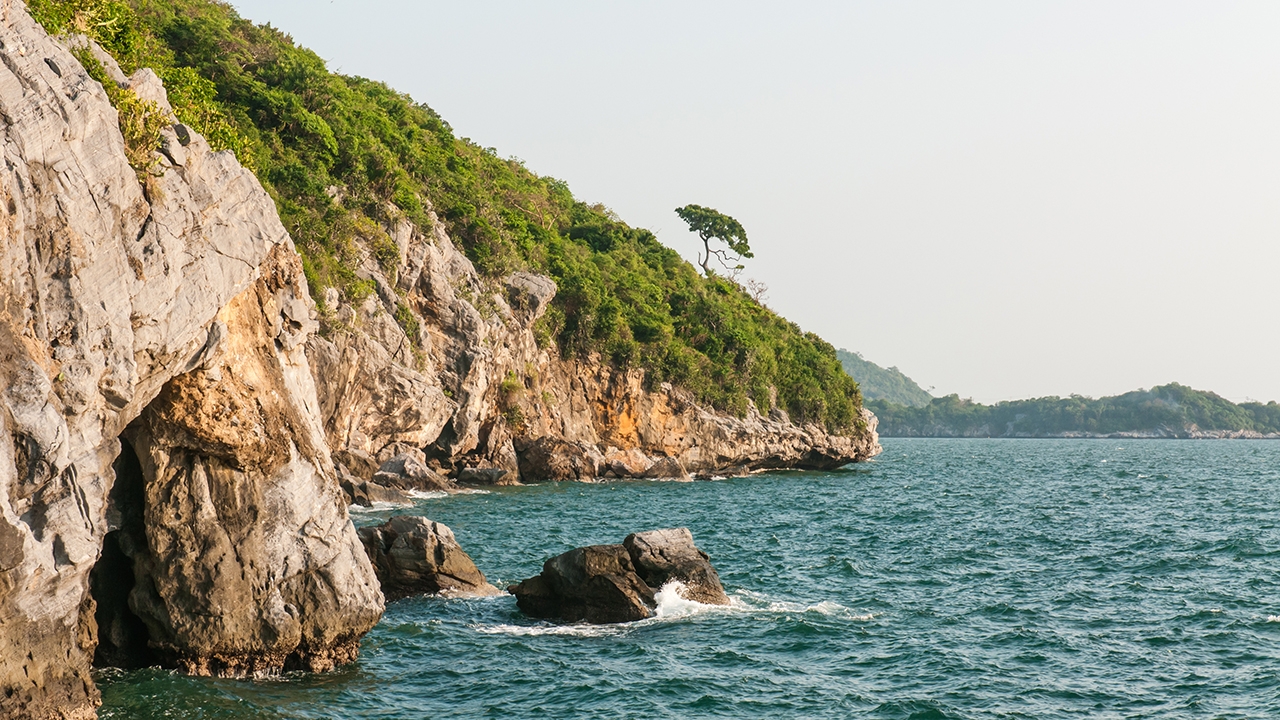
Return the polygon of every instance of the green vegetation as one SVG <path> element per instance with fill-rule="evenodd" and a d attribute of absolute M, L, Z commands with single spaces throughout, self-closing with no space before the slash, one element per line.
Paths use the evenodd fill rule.
<path fill-rule="evenodd" d="M 646 230 L 629 227 L 605 208 L 577 201 L 562 181 L 535 175 L 520 163 L 458 136 L 433 110 L 376 81 L 330 73 L 322 60 L 278 30 L 245 21 L 227 4 L 210 0 L 31 0 L 30 12 L 52 32 L 85 32 L 117 58 L 125 72 L 152 66 L 165 82 L 179 119 L 207 137 L 215 149 L 230 149 L 256 173 L 272 197 L 300 252 L 313 294 L 319 303 L 325 289 L 333 286 L 353 300 L 371 291 L 353 272 L 363 257 L 374 257 L 389 271 L 396 260 L 387 230 L 406 220 L 428 228 L 434 211 L 483 276 L 492 280 L 521 269 L 548 274 L 558 283 L 559 293 L 535 331 L 544 347 L 554 343 L 566 358 L 597 354 L 614 365 L 644 367 L 649 383 L 669 382 L 690 389 L 701 401 L 730 412 L 745 413 L 750 400 L 767 411 L 772 387 L 780 405 L 796 420 L 844 430 L 858 424 L 861 399 L 856 383 L 843 372 L 831 346 L 761 306 L 730 279 L 703 276 Z M 409 315 L 399 311 L 396 318 L 410 330 Z"/>
<path fill-rule="evenodd" d="M 934 399 L 929 393 L 895 367 L 886 369 L 864 359 L 861 354 L 843 349 L 838 349 L 837 356 L 846 372 L 857 381 L 866 400 L 884 400 L 894 404 L 912 407 L 922 407 L 927 405 Z"/>
<path fill-rule="evenodd" d="M 688 224 L 690 231 L 698 234 L 704 245 L 704 252 L 698 256 L 705 276 L 710 277 L 713 272 L 709 265 L 713 255 L 722 267 L 732 273 L 742 270 L 744 266 L 740 264 L 741 259 L 754 257 L 749 245 L 745 230 L 738 221 L 713 209 L 691 204 L 674 210 L 678 216 Z M 712 247 L 711 240 L 723 243 L 728 249 Z"/>
<path fill-rule="evenodd" d="M 1116 433 L 1148 433 L 1177 437 L 1200 431 L 1280 433 L 1280 406 L 1276 402 L 1235 404 L 1217 395 L 1174 383 L 1112 397 L 1093 399 L 1076 395 L 1067 398 L 1051 397 L 984 405 L 952 395 L 934 399 L 926 406 L 913 408 L 881 400 L 868 401 L 867 406 L 880 418 L 880 434 L 888 436 L 977 437 L 1046 437 L 1068 435 L 1106 435 Z"/>

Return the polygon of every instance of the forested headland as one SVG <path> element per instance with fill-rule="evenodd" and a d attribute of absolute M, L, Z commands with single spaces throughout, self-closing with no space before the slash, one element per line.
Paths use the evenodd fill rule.
<path fill-rule="evenodd" d="M 1255 402 L 1235 403 L 1212 393 L 1173 383 L 1114 396 L 1094 399 L 1078 395 L 1009 401 L 988 405 L 951 395 L 932 399 L 926 406 L 912 407 L 884 400 L 867 400 L 867 405 L 879 418 L 879 433 L 889 437 L 994 437 L 1017 438 L 1057 437 L 1142 437 L 1163 438 L 1280 437 L 1280 404 Z"/>
<path fill-rule="evenodd" d="M 391 273 L 400 258 L 389 232 L 404 220 L 426 229 L 438 218 L 483 276 L 495 283 L 517 270 L 553 277 L 558 289 L 551 307 L 535 328 L 540 342 L 569 358 L 595 355 L 619 368 L 643 368 L 650 385 L 668 382 L 691 391 L 703 404 L 741 416 L 753 401 L 765 414 L 776 406 L 798 422 L 816 422 L 836 432 L 861 426 L 858 385 L 843 371 L 831 345 L 766 308 L 728 276 L 701 272 L 645 229 L 631 227 L 604 206 L 576 199 L 564 182 L 532 172 L 523 163 L 461 136 L 427 105 L 374 80 L 331 72 L 316 53 L 296 45 L 286 33 L 242 19 L 230 5 L 214 0 L 30 0 L 29 10 L 52 33 L 85 33 L 97 41 L 129 72 L 152 67 L 163 80 L 177 118 L 205 136 L 216 150 L 230 150 L 257 175 L 271 196 L 303 259 L 311 291 L 323 314 L 326 288 L 336 288 L 347 303 L 370 295 L 376 288 L 354 271 L 362 257 L 376 256 Z M 84 51 L 79 58 L 105 86 L 121 115 L 121 126 L 140 177 L 146 177 L 164 122 L 127 90 L 115 89 L 93 57 Z M 411 312 L 406 308 L 395 316 L 409 335 L 419 332 Z"/>
<path fill-rule="evenodd" d="M 911 407 L 922 407 L 929 404 L 934 397 L 896 367 L 884 368 L 864 358 L 861 354 L 841 348 L 837 350 L 837 356 L 846 372 L 858 382 L 864 398 L 868 400 L 874 399 Z"/>

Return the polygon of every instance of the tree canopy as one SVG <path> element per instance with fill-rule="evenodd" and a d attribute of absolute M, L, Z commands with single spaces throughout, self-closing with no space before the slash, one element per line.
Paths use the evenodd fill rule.
<path fill-rule="evenodd" d="M 1117 433 L 1143 433 L 1179 437 L 1198 431 L 1280 433 L 1280 406 L 1275 401 L 1266 404 L 1251 402 L 1237 404 L 1211 393 L 1172 383 L 1167 385 L 1096 399 L 1075 395 L 1000 402 L 994 405 L 985 405 L 953 395 L 933 399 L 923 407 L 908 407 L 880 400 L 868 400 L 867 405 L 880 418 L 879 432 L 885 436 L 967 437 L 1043 437 L 1079 435 L 1105 435 Z"/>
<path fill-rule="evenodd" d="M 691 231 L 697 234 L 704 243 L 704 252 L 699 255 L 699 261 L 707 278 L 713 273 L 709 264 L 712 257 L 716 258 L 721 265 L 732 274 L 742 269 L 741 259 L 755 257 L 750 249 L 744 228 L 737 220 L 713 209 L 693 204 L 675 209 L 678 216 L 688 224 Z M 711 240 L 716 240 L 726 245 L 728 249 L 712 247 Z"/>

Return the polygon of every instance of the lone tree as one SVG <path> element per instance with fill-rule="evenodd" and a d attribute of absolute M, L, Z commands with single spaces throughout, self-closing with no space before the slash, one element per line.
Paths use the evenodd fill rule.
<path fill-rule="evenodd" d="M 704 253 L 699 253 L 699 262 L 706 276 L 711 276 L 710 260 L 714 256 L 722 266 L 732 274 L 743 269 L 740 260 L 753 257 L 744 228 L 738 221 L 713 209 L 691 204 L 674 210 L 678 216 L 688 224 L 691 231 L 697 233 L 704 243 Z M 716 240 L 726 245 L 728 249 L 711 247 L 711 240 Z"/>

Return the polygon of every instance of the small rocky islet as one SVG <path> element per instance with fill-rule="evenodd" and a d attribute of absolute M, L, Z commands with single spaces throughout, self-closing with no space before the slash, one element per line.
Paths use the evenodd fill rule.
<path fill-rule="evenodd" d="M 358 533 L 347 511 L 352 503 L 402 502 L 414 492 L 557 481 L 638 478 L 686 479 L 780 468 L 831 469 L 879 453 L 875 417 L 855 405 L 854 422 L 842 428 L 793 419 L 777 404 L 719 411 L 677 384 L 647 381 L 645 367 L 615 363 L 598 353 L 563 354 L 538 333 L 560 289 L 552 278 L 525 270 L 481 273 L 425 197 L 419 216 L 389 211 L 378 252 L 357 252 L 347 269 L 367 293 L 313 288 L 314 273 L 256 174 L 177 117 L 159 74 L 144 67 L 126 74 L 109 53 L 83 34 L 52 36 L 18 3 L 0 24 L 0 125 L 5 163 L 0 169 L 0 621 L 0 718 L 93 718 L 100 701 L 93 668 L 162 666 L 195 675 L 236 676 L 292 670 L 322 672 L 356 659 L 362 637 L 381 619 L 387 599 L 414 593 L 494 593 L 445 526 L 404 517 Z M 724 591 L 685 531 L 631 535 L 622 545 L 585 547 L 550 560 L 540 575 L 517 585 L 517 601 L 532 614 L 592 621 L 652 614 L 653 593 L 672 578 L 714 603 Z M 143 103 L 156 126 L 156 148 L 140 160 L 111 98 Z"/>
<path fill-rule="evenodd" d="M 533 618 L 598 624 L 631 622 L 653 617 L 657 604 L 656 594 L 667 587 L 684 599 L 708 605 L 728 605 L 730 601 L 707 554 L 698 548 L 686 527 L 632 533 L 620 544 L 579 547 L 546 560 L 540 574 L 506 588 L 515 597 L 520 611 Z M 388 602 L 416 595 L 436 595 L 446 597 L 486 597 L 500 594 L 457 542 L 450 528 L 423 517 L 396 515 L 381 525 L 360 528 L 358 532 Z"/>

